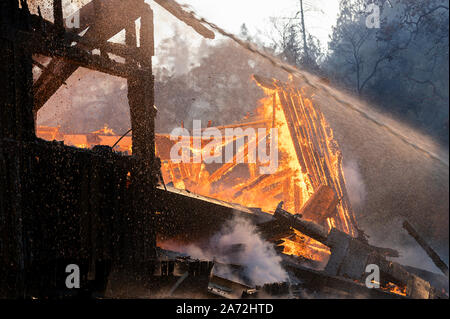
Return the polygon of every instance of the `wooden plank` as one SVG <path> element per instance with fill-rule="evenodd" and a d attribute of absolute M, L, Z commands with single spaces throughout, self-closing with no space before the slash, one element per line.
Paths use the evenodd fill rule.
<path fill-rule="evenodd" d="M 153 0 L 158 4 L 169 12 L 177 18 L 185 23 L 189 26 L 193 28 L 197 33 L 204 37 L 208 39 L 215 39 L 215 33 L 209 29 L 204 26 L 201 21 L 196 18 L 193 14 L 183 9 L 176 1 L 172 0 Z"/>
<path fill-rule="evenodd" d="M 449 275 L 449 268 L 436 252 L 431 247 L 419 234 L 412 226 L 408 221 L 404 221 L 403 226 L 403 228 L 407 230 L 407 231 L 416 241 L 424 250 L 433 262 L 442 272 L 448 279 Z"/>
<path fill-rule="evenodd" d="M 140 11 L 143 7 L 143 3 L 135 1 L 131 7 L 129 1 L 115 0 L 102 0 L 99 12 L 95 12 L 94 3 L 91 2 L 79 10 L 80 16 L 80 29 L 89 28 L 83 37 L 87 40 L 96 42 L 100 44 L 104 42 L 122 30 L 127 22 L 136 20 L 140 15 Z M 79 67 L 79 65 L 69 63 L 63 59 L 55 57 L 50 62 L 46 70 L 33 85 L 33 90 L 35 98 L 33 111 L 36 113 Z M 134 6 L 134 10 L 129 9 Z M 110 23 L 113 18 L 114 23 Z"/>
<path fill-rule="evenodd" d="M 34 47 L 35 53 L 39 53 L 45 55 L 51 55 L 62 60 L 67 64 L 71 64 L 75 67 L 81 66 L 89 69 L 120 77 L 125 77 L 145 75 L 149 71 L 149 67 L 145 68 L 139 68 L 136 66 L 117 62 L 101 55 L 96 55 L 82 49 L 75 47 L 68 47 L 59 49 L 53 48 L 45 43 L 45 39 L 38 36 L 32 36 L 32 34 L 24 32 L 19 32 L 17 37 L 19 37 Z M 48 71 L 50 66 L 48 66 L 44 71 Z M 54 74 L 54 76 L 58 76 L 58 74 Z"/>
<path fill-rule="evenodd" d="M 330 187 L 326 185 L 322 185 L 309 199 L 302 208 L 300 212 L 306 219 L 310 219 L 318 222 L 319 223 L 323 223 L 327 218 L 332 217 L 334 211 L 338 203 L 338 199 L 335 194 L 334 190 Z"/>

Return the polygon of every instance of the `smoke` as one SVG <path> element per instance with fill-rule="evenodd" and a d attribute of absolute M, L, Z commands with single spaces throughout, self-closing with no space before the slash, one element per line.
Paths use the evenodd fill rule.
<path fill-rule="evenodd" d="M 423 250 L 406 232 L 403 228 L 402 224 L 406 217 L 394 215 L 389 216 L 389 223 L 384 222 L 384 231 L 381 233 L 366 225 L 364 229 L 370 238 L 371 244 L 383 247 L 387 247 L 395 249 L 400 252 L 400 257 L 393 260 L 402 264 L 407 265 L 437 273 L 440 273 L 439 269 L 437 268 Z M 368 195 L 366 185 L 363 178 L 363 173 L 357 161 L 353 159 L 344 161 L 344 173 L 346 182 L 346 186 L 352 206 L 360 211 L 364 209 Z M 442 247 L 436 247 L 443 259 L 448 259 L 448 254 L 441 254 L 446 249 Z M 368 217 L 367 214 L 362 214 L 358 220 L 364 220 Z"/>
<path fill-rule="evenodd" d="M 355 160 L 344 161 L 344 173 L 346 184 L 346 189 L 347 189 L 350 201 L 353 207 L 357 208 L 361 208 L 363 206 L 366 196 L 366 189 L 361 172 L 360 171 L 358 164 Z"/>
<path fill-rule="evenodd" d="M 205 246 L 201 247 L 196 245 L 191 245 L 176 249 L 180 250 L 194 258 L 203 259 L 214 260 L 219 264 L 214 267 L 214 271 L 217 275 L 231 280 L 240 282 L 245 281 L 246 284 L 253 285 L 262 285 L 266 283 L 284 282 L 288 279 L 288 275 L 281 265 L 281 257 L 279 257 L 270 243 L 266 241 L 258 234 L 254 225 L 247 220 L 242 218 L 235 218 L 225 223 L 221 230 L 212 237 Z M 243 267 L 238 274 L 232 267 L 226 265 L 238 265 Z"/>
<path fill-rule="evenodd" d="M 82 68 L 80 68 L 66 81 L 67 85 L 60 88 L 50 99 L 38 113 L 37 120 L 37 125 L 55 126 L 59 126 L 64 133 L 88 133 L 100 129 L 106 124 L 118 134 L 122 134 L 128 130 L 131 126 L 129 107 L 127 97 L 127 89 L 126 80 Z"/>
<path fill-rule="evenodd" d="M 402 225 L 405 219 L 400 217 L 392 216 L 385 225 L 385 229 L 384 236 L 381 236 L 370 229 L 368 231 L 370 238 L 371 244 L 382 247 L 388 247 L 399 251 L 400 257 L 391 259 L 401 264 L 418 268 L 439 274 L 442 273 L 441 272 L 426 253 L 412 237 L 407 232 Z M 424 235 L 424 240 L 433 248 L 444 261 L 444 262 L 448 264 L 448 248 L 431 241 L 426 237 Z M 418 224 L 413 225 L 417 228 Z"/>

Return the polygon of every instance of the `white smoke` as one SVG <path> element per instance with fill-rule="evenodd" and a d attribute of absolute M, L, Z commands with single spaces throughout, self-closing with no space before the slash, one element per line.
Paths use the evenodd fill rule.
<path fill-rule="evenodd" d="M 344 161 L 344 173 L 346 185 L 346 189 L 347 189 L 350 201 L 353 207 L 358 208 L 362 207 L 366 198 L 366 189 L 361 172 L 360 171 L 358 164 L 355 160 Z"/>
<path fill-rule="evenodd" d="M 219 232 L 212 237 L 204 248 L 195 245 L 191 245 L 184 248 L 184 252 L 188 254 L 193 258 L 215 260 L 222 264 L 242 265 L 242 273 L 249 282 L 248 283 L 254 285 L 262 285 L 266 283 L 284 282 L 288 279 L 288 275 L 281 265 L 281 258 L 276 253 L 272 245 L 261 237 L 257 232 L 255 225 L 251 224 L 248 220 L 240 218 L 234 218 L 226 223 Z M 215 273 L 228 279 L 238 281 L 243 280 L 233 272 L 232 267 L 220 266 L 215 268 Z M 238 250 L 230 253 L 230 247 L 236 247 L 236 245 L 240 246 Z"/>

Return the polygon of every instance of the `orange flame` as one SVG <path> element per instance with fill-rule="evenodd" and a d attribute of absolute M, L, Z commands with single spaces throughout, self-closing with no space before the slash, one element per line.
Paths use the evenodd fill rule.
<path fill-rule="evenodd" d="M 256 112 L 259 118 L 248 124 L 257 122 L 267 129 L 271 127 L 278 127 L 278 146 L 280 154 L 280 164 L 277 171 L 271 175 L 262 175 L 258 173 L 259 164 L 249 164 L 227 163 L 214 170 L 211 165 L 188 163 L 173 163 L 168 157 L 163 161 L 162 170 L 165 183 L 172 182 L 175 187 L 188 189 L 192 192 L 249 207 L 257 207 L 272 213 L 280 201 L 284 201 L 284 208 L 294 213 L 299 211 L 321 184 L 331 186 L 340 200 L 337 206 L 335 216 L 325 220 L 329 228 L 335 227 L 352 235 L 356 234 L 352 219 L 352 212 L 350 204 L 347 199 L 342 164 L 342 155 L 330 127 L 321 112 L 315 108 L 311 100 L 305 97 L 301 91 L 291 87 L 278 87 L 272 90 L 265 88 L 266 97 L 262 99 Z M 323 261 L 331 254 L 328 248 L 310 238 L 306 237 L 302 242 L 284 239 L 284 253 L 307 257 L 312 260 Z M 288 119 L 286 107 L 283 107 L 283 103 L 297 106 L 291 110 L 295 113 L 296 122 L 292 122 L 292 117 Z M 164 145 L 156 144 L 157 150 Z M 195 145 L 191 139 L 191 149 Z M 294 142 L 296 139 L 298 144 L 297 149 Z M 291 128 L 288 124 L 291 119 Z"/>
<path fill-rule="evenodd" d="M 256 111 L 257 117 L 250 122 L 237 124 L 236 127 L 270 128 L 275 127 L 278 131 L 279 166 L 276 172 L 270 175 L 261 175 L 259 171 L 260 163 L 239 163 L 235 161 L 221 165 L 200 163 L 174 163 L 170 158 L 168 150 L 175 143 L 166 135 L 156 134 L 156 155 L 161 158 L 163 178 L 166 184 L 172 182 L 175 188 L 187 189 L 194 193 L 250 207 L 257 207 L 272 213 L 279 202 L 284 200 L 284 209 L 296 214 L 321 185 L 329 185 L 340 200 L 336 208 L 336 215 L 326 218 L 325 223 L 330 229 L 334 227 L 353 235 L 355 234 L 351 207 L 346 197 L 345 182 L 342 166 L 342 155 L 330 127 L 322 114 L 305 95 L 302 91 L 290 86 L 281 86 L 274 89 L 262 88 L 266 94 Z M 38 127 L 37 136 L 51 140 L 60 135 L 67 144 L 82 148 L 88 148 L 98 144 L 113 146 L 119 138 L 106 124 L 102 129 L 89 134 L 67 135 L 60 134 L 57 128 Z M 297 240 L 284 239 L 284 253 L 301 256 L 318 261 L 324 261 L 330 253 L 328 248 L 312 239 L 297 232 Z M 132 139 L 127 135 L 114 149 L 132 154 Z M 211 141 L 201 140 L 201 149 L 195 149 L 194 137 L 190 139 L 193 154 L 203 152 L 204 146 Z M 222 148 L 235 140 L 226 138 L 216 145 L 216 149 Z M 238 151 L 247 160 L 249 151 L 248 143 Z M 95 143 L 89 143 L 89 136 L 96 135 Z M 286 105 L 296 106 L 288 109 Z M 258 141 L 263 137 L 257 136 Z"/>

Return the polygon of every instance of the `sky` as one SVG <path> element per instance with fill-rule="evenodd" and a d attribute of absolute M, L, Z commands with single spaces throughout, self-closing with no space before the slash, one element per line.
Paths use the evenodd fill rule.
<path fill-rule="evenodd" d="M 283 18 L 295 16 L 300 7 L 300 0 L 179 0 L 180 3 L 189 5 L 193 8 L 195 12 L 228 31 L 235 34 L 239 33 L 241 25 L 245 23 L 252 35 L 256 32 L 261 33 L 263 37 L 272 31 L 271 17 Z M 307 31 L 318 38 L 325 48 L 332 27 L 336 21 L 339 7 L 339 0 L 304 0 L 305 22 Z"/>
<path fill-rule="evenodd" d="M 295 16 L 300 8 L 300 0 L 176 0 L 178 3 L 190 6 L 200 17 L 203 17 L 229 32 L 238 35 L 242 26 L 245 22 L 251 36 L 257 35 L 259 40 L 266 42 L 270 42 L 274 35 L 274 28 L 270 18 L 289 18 Z M 319 39 L 323 48 L 326 49 L 332 26 L 335 24 L 339 7 L 339 0 L 303 0 L 305 13 L 305 22 L 307 31 Z M 157 44 L 160 40 L 173 35 L 173 23 L 177 24 L 176 20 L 156 3 L 151 0 L 146 0 L 154 9 L 156 23 L 159 20 L 165 23 L 158 23 L 158 29 L 155 35 Z M 41 5 L 41 10 L 46 18 L 51 18 L 52 14 L 46 5 L 51 2 L 47 0 L 35 0 L 31 2 L 32 11 L 36 5 Z M 79 6 L 92 0 L 63 0 L 64 4 L 74 3 Z M 181 32 L 186 33 L 186 27 L 179 24 Z"/>
<path fill-rule="evenodd" d="M 223 28 L 227 31 L 234 34 L 239 34 L 241 26 L 244 22 L 249 30 L 252 36 L 258 33 L 261 40 L 266 41 L 270 40 L 269 36 L 274 31 L 273 26 L 270 20 L 273 17 L 282 18 L 293 17 L 299 11 L 300 5 L 300 0 L 175 0 L 181 4 L 189 5 L 198 15 L 205 18 Z M 335 24 L 339 7 L 339 0 L 304 0 L 306 30 L 320 40 L 323 48 L 326 48 L 331 28 Z M 155 11 L 155 17 L 166 21 L 171 21 L 170 15 L 158 5 L 151 0 L 146 0 L 152 7 Z M 51 2 L 47 0 L 33 0 L 31 3 L 32 10 L 37 4 L 41 5 L 44 16 L 51 15 L 46 5 Z M 159 27 L 160 35 L 157 31 L 156 37 L 163 38 L 170 35 L 170 30 L 171 26 L 163 23 L 162 28 L 168 30 L 161 30 L 161 24 Z M 63 0 L 64 4 L 72 3 L 81 4 L 90 2 L 92 0 Z"/>
<path fill-rule="evenodd" d="M 278 18 L 283 19 L 295 16 L 300 7 L 300 0 L 176 0 L 181 4 L 190 6 L 197 15 L 206 19 L 231 33 L 238 35 L 242 26 L 245 22 L 251 36 L 257 35 L 258 39 L 264 42 L 270 42 L 274 35 L 274 28 L 270 18 Z M 304 0 L 305 22 L 307 31 L 319 39 L 323 48 L 326 49 L 329 36 L 332 27 L 336 21 L 339 7 L 339 0 Z M 155 22 L 159 21 L 170 22 L 158 24 L 159 28 L 155 35 L 157 44 L 160 39 L 172 36 L 174 19 L 162 8 L 151 0 L 145 0 L 151 5 L 155 12 Z"/>

